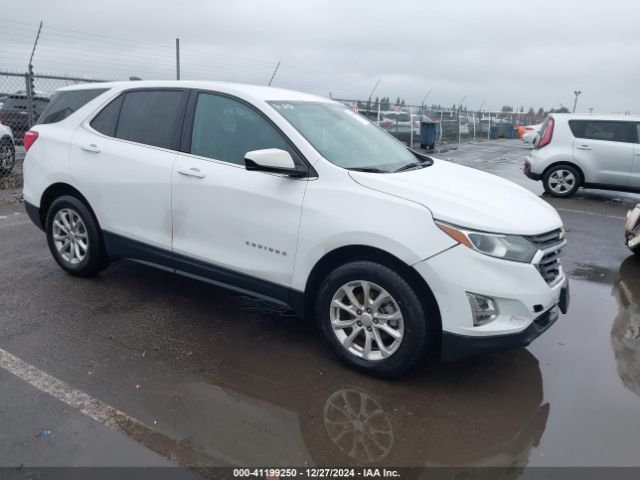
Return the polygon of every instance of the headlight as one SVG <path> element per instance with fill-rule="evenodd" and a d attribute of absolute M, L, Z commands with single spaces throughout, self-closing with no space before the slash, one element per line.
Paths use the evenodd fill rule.
<path fill-rule="evenodd" d="M 465 229 L 447 224 L 436 222 L 436 225 L 444 232 L 458 242 L 467 247 L 487 255 L 508 260 L 530 263 L 539 249 L 525 237 L 516 235 L 509 235 L 480 232 Z"/>

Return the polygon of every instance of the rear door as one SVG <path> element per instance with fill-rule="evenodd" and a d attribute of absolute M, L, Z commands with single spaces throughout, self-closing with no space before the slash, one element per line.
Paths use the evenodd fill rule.
<path fill-rule="evenodd" d="M 585 171 L 588 183 L 622 187 L 629 186 L 634 154 L 633 137 L 634 139 L 633 123 L 624 121 L 587 120 L 570 120 L 569 125 L 574 136 L 573 147 L 573 158 Z"/>
<path fill-rule="evenodd" d="M 83 194 L 87 197 L 97 216 L 111 252 L 115 256 L 141 259 L 163 264 L 170 259 L 172 236 L 171 199 L 171 173 L 179 145 L 188 91 L 180 89 L 139 89 L 122 93 L 98 113 L 94 118 L 77 129 L 70 147 L 70 170 Z"/>

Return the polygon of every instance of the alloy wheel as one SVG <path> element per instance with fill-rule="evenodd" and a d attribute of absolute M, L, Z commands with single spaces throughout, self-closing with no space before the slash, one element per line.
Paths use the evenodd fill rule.
<path fill-rule="evenodd" d="M 88 233 L 85 225 L 81 217 L 73 210 L 65 208 L 58 211 L 53 219 L 52 232 L 54 243 L 57 251 L 64 261 L 72 265 L 76 265 L 82 262 L 87 256 L 89 245 Z"/>
<path fill-rule="evenodd" d="M 2 143 L 0 146 L 0 170 L 10 170 L 14 166 L 15 160 L 15 151 L 12 145 L 8 143 Z"/>
<path fill-rule="evenodd" d="M 550 189 L 555 193 L 560 194 L 564 194 L 570 191 L 574 188 L 576 182 L 576 178 L 574 174 L 570 171 L 565 169 L 558 169 L 551 173 L 548 181 Z"/>
<path fill-rule="evenodd" d="M 398 349 L 404 337 L 404 320 L 400 307 L 392 295 L 383 288 L 375 283 L 363 280 L 347 282 L 338 289 L 331 300 L 330 321 L 333 332 L 344 349 L 348 350 L 351 354 L 369 361 L 381 361 L 393 355 Z"/>

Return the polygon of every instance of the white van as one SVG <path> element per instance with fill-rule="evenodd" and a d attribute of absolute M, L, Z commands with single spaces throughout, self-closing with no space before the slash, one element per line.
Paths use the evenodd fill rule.
<path fill-rule="evenodd" d="M 320 97 L 275 88 L 210 82 L 142 81 L 66 87 L 56 93 L 37 125 L 25 135 L 24 198 L 28 215 L 46 234 L 52 256 L 65 271 L 78 276 L 96 275 L 115 260 L 128 259 L 288 305 L 304 316 L 314 318 L 333 351 L 347 364 L 376 375 L 396 375 L 417 364 L 427 353 L 451 360 L 487 350 L 525 346 L 548 328 L 568 305 L 567 282 L 558 258 L 565 241 L 561 221 L 554 208 L 524 189 L 498 177 L 418 154 L 343 105 Z"/>

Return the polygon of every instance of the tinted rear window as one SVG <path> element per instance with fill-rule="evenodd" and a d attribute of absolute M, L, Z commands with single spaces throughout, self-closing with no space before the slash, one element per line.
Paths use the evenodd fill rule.
<path fill-rule="evenodd" d="M 37 123 L 44 124 L 56 123 L 66 118 L 102 93 L 108 89 L 88 89 L 86 90 L 65 91 L 55 93 L 51 100 L 42 113 Z"/>
<path fill-rule="evenodd" d="M 129 92 L 125 94 L 117 124 L 115 136 L 122 139 L 164 148 L 177 149 L 179 142 L 186 103 L 187 93 L 183 91 L 169 90 L 144 90 Z"/>
<path fill-rule="evenodd" d="M 112 101 L 98 113 L 90 123 L 91 127 L 102 134 L 110 136 L 115 136 L 116 128 L 121 106 L 125 95 L 121 95 Z"/>
<path fill-rule="evenodd" d="M 569 123 L 573 135 L 578 138 L 620 142 L 634 142 L 634 134 L 631 122 L 617 121 L 581 120 L 570 120 Z"/>

